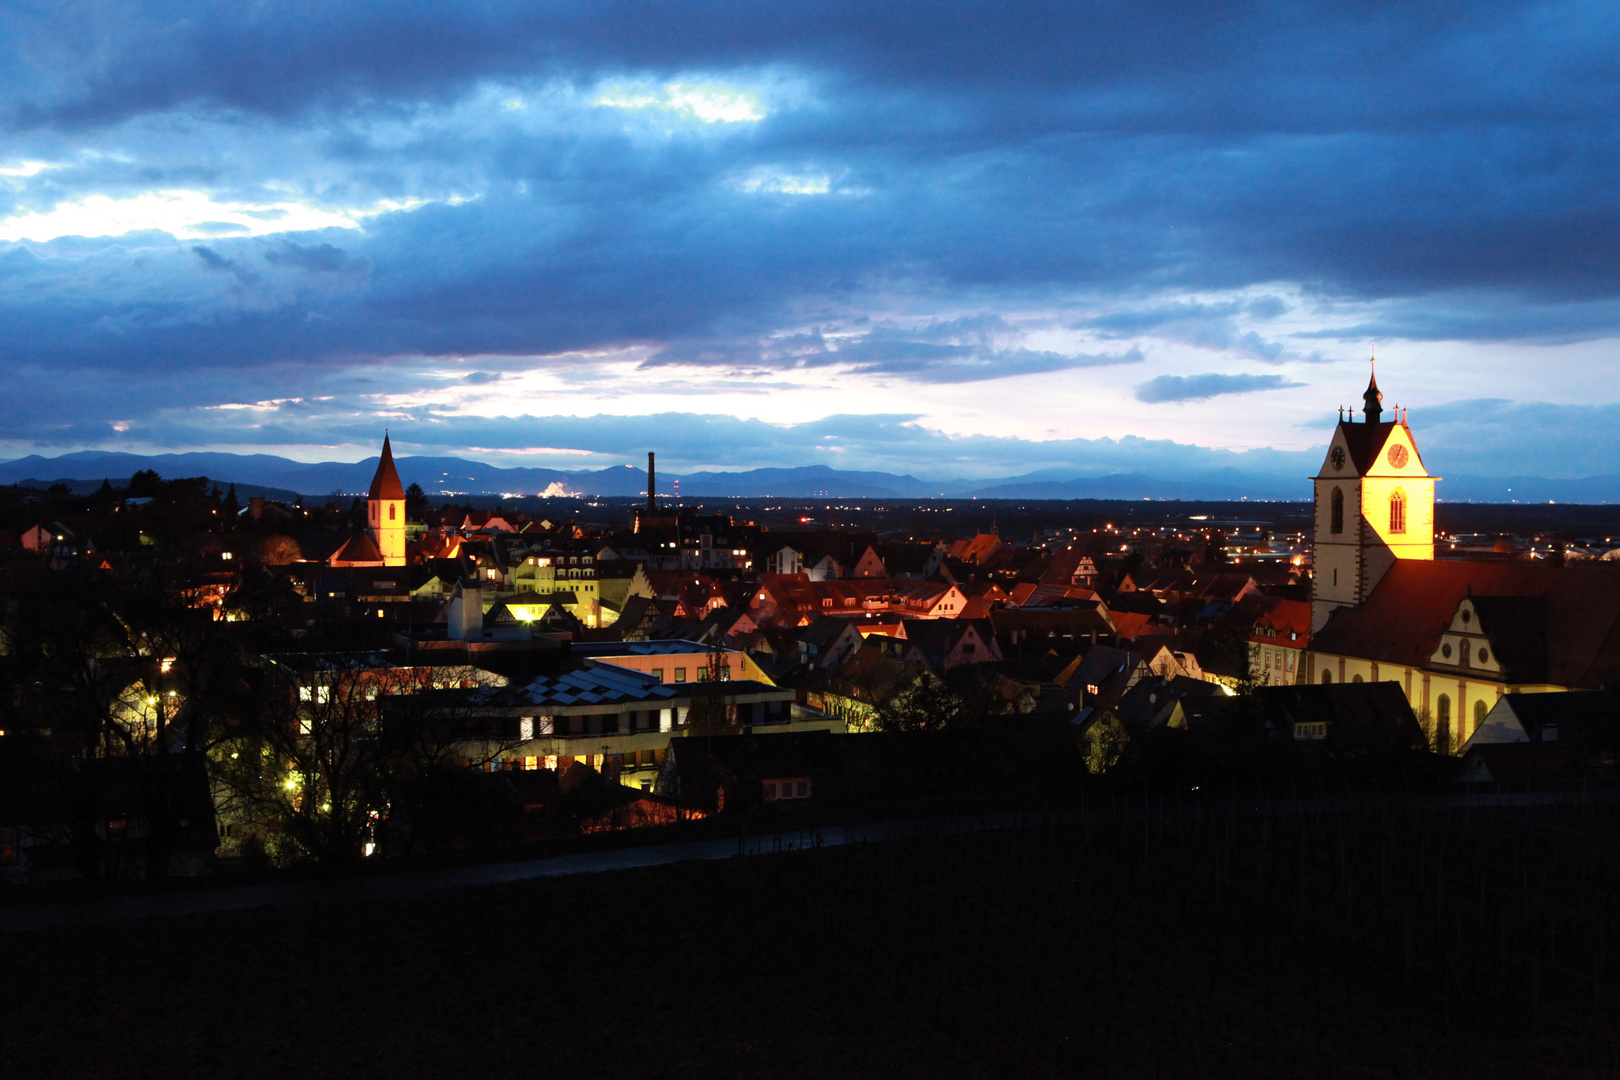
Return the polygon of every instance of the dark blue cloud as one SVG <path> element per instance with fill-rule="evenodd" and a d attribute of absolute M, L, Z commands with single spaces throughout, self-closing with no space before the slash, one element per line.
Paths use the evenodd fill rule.
<path fill-rule="evenodd" d="M 266 261 L 274 265 L 295 266 L 312 273 L 364 272 L 368 268 L 365 262 L 332 243 L 321 243 L 305 245 L 287 241 L 265 252 L 263 256 Z"/>
<path fill-rule="evenodd" d="M 1302 384 L 1287 381 L 1280 375 L 1226 374 L 1210 373 L 1191 376 L 1159 376 L 1138 386 L 1135 393 L 1138 400 L 1149 403 L 1175 402 L 1208 399 L 1216 396 L 1248 393 L 1294 387 Z"/>
<path fill-rule="evenodd" d="M 917 384 L 963 383 L 1141 361 L 1145 339 L 1281 366 L 1342 357 L 1319 343 L 1391 336 L 1489 341 L 1572 341 L 1620 332 L 1620 79 L 1613 64 L 1620 14 L 1590 4 L 1265 2 L 1209 6 L 1119 0 L 992 6 L 962 2 L 500 2 L 458 7 L 372 3 L 61 5 L 0 13 L 0 153 L 61 166 L 25 180 L 0 177 L 0 216 L 87 195 L 205 187 L 231 199 L 269 201 L 272 181 L 328 206 L 428 199 L 419 209 L 367 218 L 364 227 L 253 239 L 226 220 L 195 223 L 200 242 L 155 234 L 0 245 L 0 404 L 40 438 L 65 439 L 171 408 L 329 391 L 345 369 L 371 379 L 379 362 L 420 383 L 419 357 L 518 356 L 645 346 L 648 373 L 680 365 L 758 373 L 825 365 Z M 665 126 L 588 104 L 599 86 L 719 80 L 755 88 L 769 108 L 756 124 Z M 1294 385 L 1278 374 L 1151 378 L 1137 396 L 1162 402 Z M 1357 302 L 1375 310 L 1355 325 L 1282 332 L 1266 324 L 1310 314 L 1272 289 L 1327 306 Z M 1014 312 L 1057 312 L 1096 344 L 1060 350 L 1032 345 Z M 825 194 L 801 194 L 759 176 L 823 176 Z M 981 314 L 873 323 L 874 310 Z M 525 124 L 494 101 L 510 93 L 546 119 Z M 1194 299 L 1225 290 L 1248 293 L 1243 300 Z"/>
<path fill-rule="evenodd" d="M 1025 333 L 995 313 L 980 313 L 908 328 L 885 325 L 830 341 L 819 331 L 754 341 L 684 341 L 659 350 L 640 365 L 645 370 L 681 364 L 742 369 L 772 369 L 839 366 L 853 374 L 884 376 L 922 383 L 964 383 L 1085 368 L 1141 363 L 1145 357 L 1138 347 L 1114 353 L 1065 353 L 1021 347 Z"/>

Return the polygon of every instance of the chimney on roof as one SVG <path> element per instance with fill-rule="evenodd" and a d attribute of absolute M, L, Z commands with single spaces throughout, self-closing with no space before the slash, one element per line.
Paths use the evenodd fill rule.
<path fill-rule="evenodd" d="M 656 512 L 655 493 L 655 452 L 648 452 L 647 481 L 647 512 L 651 514 Z"/>

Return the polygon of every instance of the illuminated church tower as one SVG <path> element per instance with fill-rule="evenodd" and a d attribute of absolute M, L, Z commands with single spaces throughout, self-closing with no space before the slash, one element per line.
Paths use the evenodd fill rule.
<path fill-rule="evenodd" d="M 1434 559 L 1434 478 L 1425 470 L 1403 413 L 1392 411 L 1390 422 L 1383 419 L 1382 397 L 1373 374 L 1364 396 L 1364 420 L 1356 422 L 1353 411 L 1341 415 L 1319 474 L 1315 478 L 1314 576 L 1312 602 L 1312 632 L 1319 631 L 1335 608 L 1359 605 L 1372 591 L 1396 559 Z"/>
<path fill-rule="evenodd" d="M 370 487 L 368 499 L 368 531 L 386 566 L 402 566 L 406 564 L 405 547 L 405 513 L 404 492 L 395 467 L 389 439 L 386 434 L 378 467 Z"/>

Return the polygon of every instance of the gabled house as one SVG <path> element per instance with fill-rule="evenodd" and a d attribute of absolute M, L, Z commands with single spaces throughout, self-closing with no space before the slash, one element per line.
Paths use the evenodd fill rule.
<path fill-rule="evenodd" d="M 1136 736 L 1157 728 L 1186 729 L 1190 724 L 1226 702 L 1227 696 L 1219 687 L 1200 679 L 1179 675 L 1164 677 L 1154 675 L 1139 680 L 1113 705 L 1092 713 L 1091 721 L 1095 722 L 1110 713 L 1116 717 L 1130 735 Z"/>
<path fill-rule="evenodd" d="M 824 670 L 834 670 L 862 646 L 863 637 L 855 621 L 829 616 L 819 616 L 799 634 L 797 645 L 798 655 L 802 661 Z"/>
<path fill-rule="evenodd" d="M 1292 685 L 1300 681 L 1304 671 L 1303 657 L 1310 646 L 1310 604 L 1306 601 L 1264 597 L 1262 613 L 1256 619 L 1249 635 L 1250 675 L 1259 685 Z"/>
<path fill-rule="evenodd" d="M 1116 703 L 1132 685 L 1150 673 L 1145 659 L 1140 652 L 1103 645 L 1091 647 L 1068 671 L 1060 676 L 1059 682 L 1068 693 L 1075 696 L 1082 709 L 1101 707 Z"/>
<path fill-rule="evenodd" d="M 1503 695 L 1487 713 L 1484 721 L 1460 749 L 1464 754 L 1475 746 L 1518 743 L 1610 744 L 1619 733 L 1620 704 L 1611 692 L 1594 690 L 1559 693 L 1513 693 Z"/>
<path fill-rule="evenodd" d="M 885 565 L 884 560 L 873 546 L 869 545 L 862 554 L 852 568 L 849 576 L 857 578 L 886 578 L 890 576 Z"/>
<path fill-rule="evenodd" d="M 905 662 L 922 666 L 939 676 L 959 666 L 1003 660 L 1003 654 L 987 621 L 956 619 L 952 620 L 935 620 L 912 632 L 903 658 Z"/>
<path fill-rule="evenodd" d="M 962 589 L 954 584 L 924 581 L 915 583 L 900 589 L 896 597 L 899 609 L 908 616 L 916 618 L 939 619 L 957 619 L 962 617 L 967 606 L 967 598 Z"/>
<path fill-rule="evenodd" d="M 1342 757 L 1364 758 L 1424 750 L 1427 738 L 1400 687 L 1392 682 L 1310 685 L 1262 688 L 1254 694 L 1262 716 L 1272 731 L 1301 749 Z"/>

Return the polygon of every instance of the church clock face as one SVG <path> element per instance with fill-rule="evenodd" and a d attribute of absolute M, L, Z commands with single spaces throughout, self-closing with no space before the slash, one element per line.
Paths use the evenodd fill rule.
<path fill-rule="evenodd" d="M 1389 449 L 1388 456 L 1389 465 L 1394 468 L 1403 468 L 1408 464 L 1409 454 L 1407 449 L 1404 445 L 1398 444 Z"/>
<path fill-rule="evenodd" d="M 1331 450 L 1329 459 L 1332 466 L 1335 470 L 1341 469 L 1344 465 L 1346 458 L 1346 454 L 1343 446 L 1336 446 Z"/>

